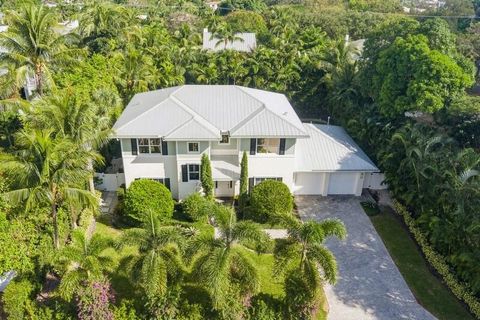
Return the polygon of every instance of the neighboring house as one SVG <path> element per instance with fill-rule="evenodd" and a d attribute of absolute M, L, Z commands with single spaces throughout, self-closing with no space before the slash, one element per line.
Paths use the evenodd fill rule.
<path fill-rule="evenodd" d="M 249 188 L 266 179 L 276 179 L 284 182 L 294 194 L 310 194 L 314 195 L 345 194 L 360 195 L 363 187 L 372 182 L 365 176 L 380 171 L 361 150 L 342 128 L 334 126 L 307 124 L 301 122 L 286 97 L 282 94 L 238 86 L 222 85 L 185 85 L 135 95 L 114 126 L 114 137 L 121 141 L 123 164 L 126 186 L 136 179 L 148 178 L 163 182 L 171 191 L 175 199 L 181 199 L 193 192 L 200 190 L 200 162 L 203 152 L 210 156 L 216 197 L 233 196 L 239 193 L 240 163 L 244 150 L 248 155 Z"/>
<path fill-rule="evenodd" d="M 229 50 L 233 50 L 241 52 L 249 52 L 253 51 L 256 47 L 256 38 L 255 33 L 237 33 L 236 35 L 239 39 L 232 41 L 227 41 L 226 46 L 223 40 L 216 37 L 210 33 L 206 27 L 203 31 L 203 44 L 202 48 L 205 50 L 214 51 Z"/>

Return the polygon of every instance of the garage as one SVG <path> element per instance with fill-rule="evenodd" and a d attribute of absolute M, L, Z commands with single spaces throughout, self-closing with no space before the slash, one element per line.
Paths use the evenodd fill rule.
<path fill-rule="evenodd" d="M 343 128 L 337 126 L 313 124 L 304 124 L 309 136 L 308 138 L 298 139 L 296 143 L 296 168 L 294 174 L 294 184 L 293 193 L 297 195 L 361 195 L 365 174 L 376 173 L 380 171 L 375 165 L 346 132 Z"/>
<path fill-rule="evenodd" d="M 324 193 L 324 189 L 325 173 L 305 172 L 297 172 L 295 178 L 295 189 L 294 193 L 300 195 L 321 195 Z"/>
<path fill-rule="evenodd" d="M 355 194 L 356 190 L 359 173 L 353 172 L 355 173 L 349 172 L 336 172 L 330 174 L 328 186 L 328 195 L 338 195 Z"/>

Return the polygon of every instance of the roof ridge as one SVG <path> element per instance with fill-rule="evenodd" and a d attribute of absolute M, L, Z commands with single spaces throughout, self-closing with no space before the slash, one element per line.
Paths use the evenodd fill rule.
<path fill-rule="evenodd" d="M 302 122 L 300 121 L 301 126 L 300 127 L 293 123 L 287 120 L 286 120 L 278 114 L 266 106 L 267 105 L 253 95 L 242 89 L 247 89 L 258 90 L 263 92 L 267 92 L 268 94 L 277 95 L 284 97 L 290 105 L 290 103 L 287 97 L 283 93 L 267 91 L 254 88 L 240 86 L 234 85 L 239 89 L 246 94 L 257 101 L 259 101 L 264 107 L 264 108 L 269 110 L 276 117 L 285 121 L 291 125 L 302 131 L 305 131 L 305 127 L 304 129 Z M 295 109 L 294 111 L 293 106 L 291 106 L 292 110 L 296 115 Z"/>
<path fill-rule="evenodd" d="M 207 120 L 200 115 L 185 104 L 173 95 L 175 93 L 185 86 L 181 86 L 178 90 L 176 90 L 169 95 L 169 99 L 170 98 L 175 102 L 182 108 L 193 116 L 194 119 L 198 119 L 202 121 L 197 121 L 208 130 L 215 134 L 216 135 L 220 132 L 217 132 L 221 130 L 217 128 Z"/>

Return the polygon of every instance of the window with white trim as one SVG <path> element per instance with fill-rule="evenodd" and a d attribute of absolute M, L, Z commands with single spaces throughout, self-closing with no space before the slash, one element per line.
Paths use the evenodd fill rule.
<path fill-rule="evenodd" d="M 199 180 L 200 170 L 200 165 L 198 164 L 189 164 L 188 167 L 188 174 L 189 180 Z"/>
<path fill-rule="evenodd" d="M 221 141 L 218 143 L 221 144 L 226 145 L 230 144 L 229 135 L 227 134 L 225 134 L 221 136 Z"/>
<path fill-rule="evenodd" d="M 161 153 L 161 139 L 159 138 L 150 138 L 152 139 L 146 138 L 139 138 L 138 140 L 137 138 L 138 152 L 141 154 L 157 154 Z"/>
<path fill-rule="evenodd" d="M 280 150 L 280 139 L 278 138 L 257 138 L 257 143 L 256 152 L 258 153 L 269 154 L 278 154 Z"/>
<path fill-rule="evenodd" d="M 188 152 L 191 153 L 198 153 L 199 151 L 199 143 L 197 142 L 188 142 Z"/>

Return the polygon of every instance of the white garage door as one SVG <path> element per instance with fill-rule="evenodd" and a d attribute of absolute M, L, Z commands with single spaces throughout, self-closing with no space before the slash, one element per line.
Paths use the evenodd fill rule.
<path fill-rule="evenodd" d="M 357 177 L 359 173 L 341 172 L 331 173 L 330 175 L 328 189 L 328 194 L 336 195 L 337 194 L 355 194 L 356 185 Z"/>
<path fill-rule="evenodd" d="M 323 192 L 323 188 L 325 176 L 325 173 L 317 173 L 312 172 L 308 173 L 296 173 L 295 184 L 295 189 L 294 193 L 300 195 L 321 195 Z"/>

